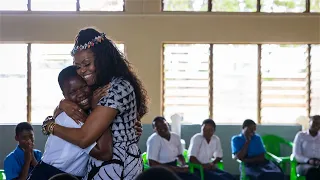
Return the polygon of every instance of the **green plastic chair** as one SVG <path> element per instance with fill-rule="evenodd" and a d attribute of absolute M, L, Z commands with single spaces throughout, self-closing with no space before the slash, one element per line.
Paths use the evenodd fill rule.
<path fill-rule="evenodd" d="M 266 151 L 270 154 L 272 154 L 282 160 L 280 164 L 279 162 L 279 166 L 284 170 L 286 169 L 286 165 L 290 163 L 290 156 L 287 156 L 281 157 L 281 144 L 288 146 L 292 149 L 293 145 L 293 143 L 284 139 L 281 137 L 274 135 L 263 135 L 262 138 Z"/>
<path fill-rule="evenodd" d="M 144 171 L 145 171 L 151 167 L 148 165 L 147 154 L 145 151 L 142 155 L 143 163 Z"/>
<path fill-rule="evenodd" d="M 304 176 L 300 176 L 302 175 L 297 174 L 296 170 L 297 164 L 297 162 L 293 154 L 291 154 L 290 159 L 290 166 L 291 164 L 290 173 L 290 180 L 306 180 L 306 177 Z"/>
<path fill-rule="evenodd" d="M 270 160 L 277 163 L 277 164 L 281 164 L 282 163 L 282 159 L 268 152 L 265 154 L 265 158 L 268 160 Z M 246 177 L 245 167 L 245 163 L 238 159 L 237 158 L 237 163 L 238 161 L 241 166 L 241 178 L 239 179 L 244 180 L 250 180 L 250 179 L 247 175 Z"/>
<path fill-rule="evenodd" d="M 6 180 L 6 177 L 3 169 L 0 169 L 0 180 Z"/>

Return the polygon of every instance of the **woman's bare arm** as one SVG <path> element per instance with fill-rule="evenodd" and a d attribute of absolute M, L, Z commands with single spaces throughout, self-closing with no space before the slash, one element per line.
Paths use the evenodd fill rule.
<path fill-rule="evenodd" d="M 89 155 L 99 160 L 106 161 L 108 161 L 112 159 L 113 153 L 113 145 L 111 129 L 109 127 L 102 135 L 98 140 L 96 146 L 90 151 Z"/>
<path fill-rule="evenodd" d="M 109 107 L 99 106 L 97 106 L 89 116 L 86 121 L 84 125 L 80 128 L 68 128 L 57 125 L 54 128 L 53 134 L 65 140 L 82 148 L 86 148 L 97 140 L 110 125 L 114 119 L 118 112 L 117 110 Z"/>

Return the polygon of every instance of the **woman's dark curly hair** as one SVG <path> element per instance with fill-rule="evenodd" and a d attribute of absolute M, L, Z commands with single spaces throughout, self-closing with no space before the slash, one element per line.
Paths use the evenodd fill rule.
<path fill-rule="evenodd" d="M 148 110 L 147 103 L 148 100 L 147 93 L 136 73 L 135 73 L 131 64 L 126 58 L 124 54 L 118 49 L 113 41 L 107 38 L 107 39 L 98 44 L 96 44 L 92 47 L 90 49 L 93 53 L 95 57 L 94 62 L 95 67 L 96 71 L 96 84 L 94 88 L 100 87 L 105 85 L 109 83 L 114 77 L 120 77 L 130 82 L 133 87 L 136 96 L 136 100 L 138 112 L 138 119 L 142 118 L 146 114 Z M 88 28 L 80 31 L 77 36 L 75 42 L 75 46 L 82 45 L 94 39 L 95 37 L 100 36 L 101 33 L 96 30 L 92 28 Z"/>

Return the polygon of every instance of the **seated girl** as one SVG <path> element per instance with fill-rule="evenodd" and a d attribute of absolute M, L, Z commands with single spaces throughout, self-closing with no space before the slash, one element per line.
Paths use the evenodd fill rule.
<path fill-rule="evenodd" d="M 87 173 L 87 163 L 90 156 L 107 161 L 112 159 L 112 135 L 110 129 L 107 129 L 97 142 L 85 149 L 83 149 L 64 140 L 54 135 L 50 135 L 47 140 L 42 160 L 34 169 L 31 173 L 29 177 L 30 180 L 48 179 L 55 175 L 63 173 L 68 173 L 81 179 Z M 65 98 L 79 105 L 84 112 L 88 112 L 91 107 L 91 101 L 98 101 L 92 99 L 92 92 L 83 79 L 77 74 L 75 66 L 69 66 L 61 71 L 58 78 L 59 84 Z M 60 125 L 67 127 L 80 128 L 84 123 L 78 124 L 65 113 L 61 112 L 55 119 L 55 122 Z"/>
<path fill-rule="evenodd" d="M 232 175 L 224 171 L 220 170 L 215 165 L 222 160 L 223 152 L 222 153 L 221 143 L 219 137 L 214 134 L 216 127 L 215 122 L 211 119 L 205 119 L 202 124 L 201 133 L 198 133 L 193 136 L 190 141 L 190 145 L 188 151 L 189 158 L 191 163 L 197 164 L 201 164 L 204 168 L 205 179 L 229 180 L 236 179 Z M 211 162 L 212 157 L 215 159 Z"/>
<path fill-rule="evenodd" d="M 197 176 L 189 173 L 189 169 L 182 154 L 183 151 L 181 142 L 180 141 L 180 137 L 176 134 L 169 131 L 169 127 L 167 122 L 164 117 L 156 117 L 152 123 L 153 128 L 155 132 L 148 138 L 147 143 L 147 158 L 151 167 L 158 166 L 163 166 L 168 168 L 174 171 L 181 179 L 188 180 L 196 180 L 201 179 Z M 180 162 L 181 166 L 177 166 L 177 160 Z"/>

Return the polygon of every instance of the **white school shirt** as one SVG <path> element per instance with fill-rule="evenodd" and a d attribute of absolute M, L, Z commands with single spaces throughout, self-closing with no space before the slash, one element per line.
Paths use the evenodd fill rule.
<path fill-rule="evenodd" d="M 89 157 L 89 153 L 93 148 L 97 144 L 95 143 L 85 149 L 83 149 L 60 138 L 54 135 L 50 135 L 47 140 L 44 153 L 41 160 L 45 163 L 53 166 L 60 170 L 75 176 L 84 176 L 87 172 L 87 165 Z M 72 128 L 80 128 L 84 124 L 79 125 L 64 112 L 55 118 L 55 123 L 62 126 Z"/>
<path fill-rule="evenodd" d="M 147 159 L 150 159 L 156 161 L 160 163 L 167 163 L 172 162 L 176 160 L 178 155 L 182 155 L 183 150 L 182 147 L 179 135 L 176 134 L 171 132 L 170 140 L 168 141 L 167 139 L 163 138 L 156 133 L 153 133 L 148 139 L 146 145 L 147 143 Z"/>
<path fill-rule="evenodd" d="M 296 159 L 299 163 L 307 163 L 310 158 L 315 158 L 320 159 L 320 132 L 318 132 L 317 136 L 314 137 L 309 134 L 309 131 L 306 131 L 302 132 L 298 132 L 296 136 L 295 135 L 293 150 L 293 154 Z"/>
<path fill-rule="evenodd" d="M 223 157 L 223 152 L 221 147 L 221 143 L 219 137 L 215 135 L 212 136 L 210 142 L 208 143 L 202 134 L 203 133 L 197 133 L 191 138 L 189 147 L 188 152 L 189 159 L 191 155 L 192 156 L 196 157 L 202 164 L 206 164 L 211 162 L 211 158 L 215 157 L 218 158 L 218 157 L 221 158 Z"/>

